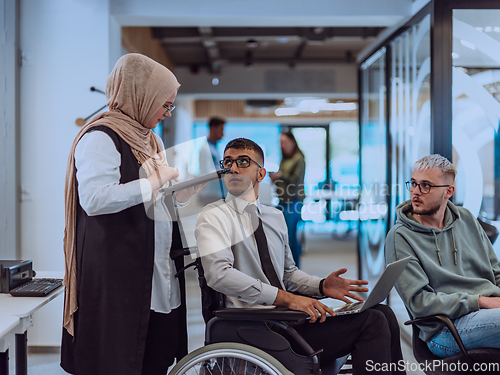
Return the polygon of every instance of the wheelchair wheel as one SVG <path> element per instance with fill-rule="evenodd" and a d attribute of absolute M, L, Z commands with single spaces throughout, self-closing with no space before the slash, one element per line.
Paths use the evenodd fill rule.
<path fill-rule="evenodd" d="M 285 368 L 280 362 L 270 355 L 259 349 L 254 347 L 238 343 L 232 343 L 228 342 L 207 345 L 196 350 L 189 354 L 176 364 L 174 368 L 170 371 L 168 375 L 267 375 L 293 375 L 290 371 Z"/>

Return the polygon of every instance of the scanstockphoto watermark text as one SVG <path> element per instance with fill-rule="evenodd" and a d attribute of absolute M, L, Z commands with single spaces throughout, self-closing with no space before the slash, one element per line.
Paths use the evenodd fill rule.
<path fill-rule="evenodd" d="M 357 220 L 377 219 L 386 215 L 388 211 L 386 200 L 390 195 L 401 196 L 407 191 L 404 185 L 398 184 L 376 184 L 365 184 L 360 187 L 354 187 L 344 184 L 338 184 L 332 189 L 315 189 L 317 186 L 311 186 L 306 190 L 306 185 L 302 184 L 297 185 L 291 184 L 285 187 L 277 187 L 275 192 L 279 195 L 292 196 L 295 194 L 304 195 L 305 191 L 309 191 L 308 197 L 313 199 L 318 203 L 305 205 L 304 207 L 295 205 L 285 205 L 282 209 L 288 213 L 301 212 L 304 214 L 313 214 L 325 211 L 328 204 L 328 211 L 332 214 L 341 214 L 347 211 L 356 212 L 356 215 L 349 215 L 350 220 Z M 327 202 L 332 201 L 331 205 Z"/>
<path fill-rule="evenodd" d="M 276 187 L 276 193 L 278 196 L 289 195 L 305 195 L 305 191 L 317 191 L 316 195 L 320 196 L 328 197 L 330 190 L 339 196 L 359 196 L 359 195 L 375 197 L 384 197 L 394 195 L 401 195 L 407 190 L 404 184 L 390 184 L 381 183 L 363 184 L 359 187 L 354 187 L 348 184 L 336 183 L 329 188 L 331 189 L 317 189 L 316 185 L 307 186 L 304 184 L 289 184 L 285 187 L 279 186 Z"/>
<path fill-rule="evenodd" d="M 447 363 L 441 360 L 435 360 L 424 363 L 415 363 L 403 360 L 401 360 L 396 363 L 375 363 L 371 360 L 366 361 L 366 369 L 368 372 L 393 371 L 412 371 L 433 372 L 454 372 L 458 373 L 471 371 L 479 373 L 490 372 L 500 372 L 500 363 L 476 363 L 470 364 L 466 362 Z"/>

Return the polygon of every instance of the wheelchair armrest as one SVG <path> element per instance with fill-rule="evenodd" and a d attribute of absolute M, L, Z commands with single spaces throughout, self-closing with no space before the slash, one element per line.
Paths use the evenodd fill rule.
<path fill-rule="evenodd" d="M 288 321 L 298 321 L 307 319 L 310 316 L 304 312 L 291 310 L 277 307 L 277 308 L 228 308 L 217 310 L 213 313 L 216 317 L 227 319 L 250 320 L 265 320 Z"/>
<path fill-rule="evenodd" d="M 429 316 L 417 318 L 404 322 L 405 325 L 412 325 L 416 323 L 422 322 L 435 321 L 440 321 L 445 324 L 445 325 L 449 330 L 457 344 L 460 350 L 464 356 L 469 362 L 473 362 L 467 352 L 458 332 L 456 328 L 451 320 L 448 316 L 441 314 L 437 314 Z"/>

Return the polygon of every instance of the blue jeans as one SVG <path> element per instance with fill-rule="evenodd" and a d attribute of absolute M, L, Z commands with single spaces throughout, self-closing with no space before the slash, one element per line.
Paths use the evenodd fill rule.
<path fill-rule="evenodd" d="M 479 311 L 473 312 L 456 319 L 454 323 L 466 349 L 469 350 L 483 347 L 500 348 L 500 308 L 495 309 L 480 309 Z M 460 351 L 447 327 L 443 327 L 443 329 L 433 336 L 427 344 L 430 350 L 437 356 L 443 358 L 458 354 Z"/>
<path fill-rule="evenodd" d="M 301 245 L 297 237 L 297 226 L 301 219 L 301 211 L 303 204 L 303 202 L 299 200 L 294 200 L 290 202 L 280 201 L 277 207 L 279 209 L 283 212 L 284 216 L 288 229 L 289 245 L 295 262 L 297 267 L 301 266 L 300 265 L 300 258 L 302 250 Z"/>

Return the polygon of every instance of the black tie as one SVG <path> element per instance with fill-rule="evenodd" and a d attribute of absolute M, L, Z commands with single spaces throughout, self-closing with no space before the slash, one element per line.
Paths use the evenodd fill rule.
<path fill-rule="evenodd" d="M 256 241 L 262 268 L 266 276 L 272 285 L 282 290 L 281 284 L 272 263 L 269 252 L 267 240 L 263 229 L 262 220 L 258 217 L 257 212 L 257 208 L 254 204 L 249 204 L 245 209 L 250 215 L 252 224 L 252 228 L 257 228 L 254 233 L 255 239 Z"/>

